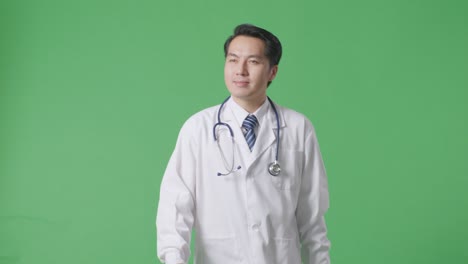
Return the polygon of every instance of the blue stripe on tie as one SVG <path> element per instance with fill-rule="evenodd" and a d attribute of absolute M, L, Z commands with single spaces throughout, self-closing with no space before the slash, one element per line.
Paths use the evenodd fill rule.
<path fill-rule="evenodd" d="M 254 129 L 258 122 L 257 118 L 253 115 L 249 115 L 243 122 L 242 126 L 246 131 L 246 133 L 244 135 L 251 152 L 256 140 Z"/>

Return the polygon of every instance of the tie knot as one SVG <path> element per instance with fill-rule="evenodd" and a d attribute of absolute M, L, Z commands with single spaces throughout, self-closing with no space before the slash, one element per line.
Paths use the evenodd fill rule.
<path fill-rule="evenodd" d="M 242 127 L 247 128 L 245 129 L 250 130 L 254 128 L 258 123 L 258 121 L 255 115 L 248 115 L 243 122 Z"/>

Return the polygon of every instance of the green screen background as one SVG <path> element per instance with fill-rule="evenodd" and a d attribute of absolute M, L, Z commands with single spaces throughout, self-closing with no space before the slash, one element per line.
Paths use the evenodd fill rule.
<path fill-rule="evenodd" d="M 272 100 L 306 114 L 316 126 L 329 178 L 331 207 L 327 216 L 332 262 L 336 264 L 415 263 L 468 263 L 468 161 L 468 3 L 464 1 L 363 0 L 349 1 L 229 1 L 87 0 L 83 1 L 22 0 L 0 2 L 0 264 L 91 263 L 157 263 L 154 222 L 161 178 L 183 121 L 198 110 L 220 103 L 228 94 L 224 86 L 222 44 L 235 25 L 246 22 L 268 28 L 282 40 L 284 52 L 278 76 L 269 89 Z"/>

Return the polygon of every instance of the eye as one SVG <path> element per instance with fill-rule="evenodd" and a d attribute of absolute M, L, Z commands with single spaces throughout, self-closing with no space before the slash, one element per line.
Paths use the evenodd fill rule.
<path fill-rule="evenodd" d="M 237 59 L 233 58 L 229 58 L 231 59 L 228 59 L 228 62 L 234 63 L 237 62 Z"/>
<path fill-rule="evenodd" d="M 249 62 L 252 64 L 257 65 L 255 64 L 259 64 L 259 61 L 255 60 L 250 60 Z"/>

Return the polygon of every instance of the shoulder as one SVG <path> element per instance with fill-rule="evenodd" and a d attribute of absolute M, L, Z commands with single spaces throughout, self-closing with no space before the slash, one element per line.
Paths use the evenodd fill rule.
<path fill-rule="evenodd" d="M 199 125 L 203 123 L 204 122 L 214 120 L 212 119 L 216 117 L 217 109 L 219 108 L 219 105 L 209 107 L 198 112 L 197 112 L 191 116 L 185 121 L 184 126 L 188 126 Z"/>
<path fill-rule="evenodd" d="M 303 128 L 306 133 L 311 132 L 315 129 L 314 128 L 312 123 L 306 115 L 290 108 L 279 105 L 275 103 L 276 108 L 277 107 L 279 115 L 280 115 L 280 119 L 282 118 L 284 123 L 287 127 L 299 129 L 299 128 Z"/>
<path fill-rule="evenodd" d="M 180 131 L 180 135 L 190 135 L 199 134 L 199 133 L 207 130 L 206 127 L 212 125 L 216 119 L 217 109 L 219 108 L 219 104 L 215 106 L 209 107 L 198 112 L 189 117 L 183 124 Z"/>
<path fill-rule="evenodd" d="M 287 117 L 304 120 L 308 120 L 308 119 L 304 114 L 297 111 L 293 109 L 276 104 L 275 105 L 278 109 L 279 110 L 283 113 L 285 117 Z"/>

